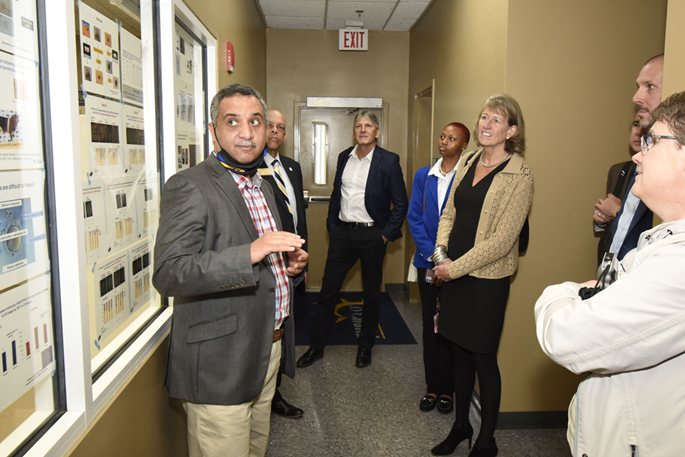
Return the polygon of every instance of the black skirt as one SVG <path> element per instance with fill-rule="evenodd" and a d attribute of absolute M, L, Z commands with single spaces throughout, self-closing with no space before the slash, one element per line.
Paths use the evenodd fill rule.
<path fill-rule="evenodd" d="M 464 349 L 480 353 L 495 353 L 498 348 L 510 286 L 509 277 L 497 279 L 483 279 L 467 275 L 443 284 L 440 297 L 439 333 Z M 478 223 L 484 200 L 495 176 L 505 168 L 507 162 L 504 162 L 475 185 L 472 184 L 477 164 L 472 165 L 455 191 L 454 200 L 456 216 L 449 240 L 448 256 L 452 259 L 457 259 L 467 253 L 474 246 Z M 478 156 L 472 160 L 479 160 Z"/>

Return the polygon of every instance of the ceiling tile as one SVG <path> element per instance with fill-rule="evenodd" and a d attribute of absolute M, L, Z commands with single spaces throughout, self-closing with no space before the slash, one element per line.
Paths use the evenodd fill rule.
<path fill-rule="evenodd" d="M 268 28 L 291 29 L 323 29 L 323 18 L 314 18 L 292 17 L 268 16 L 266 18 Z"/>
<path fill-rule="evenodd" d="M 410 3 L 404 2 L 399 3 L 392 15 L 392 19 L 412 19 L 416 20 L 423 12 L 426 7 L 428 6 L 429 2 L 425 1 L 420 3 L 418 2 L 414 2 Z"/>
<path fill-rule="evenodd" d="M 415 19 L 390 19 L 383 30 L 386 31 L 409 31 L 415 22 Z"/>
<path fill-rule="evenodd" d="M 291 0 L 269 1 L 262 0 L 261 5 L 264 16 L 310 17 L 317 17 L 322 18 L 325 10 L 325 2 L 321 0 L 314 1 L 310 0 Z"/>
<path fill-rule="evenodd" d="M 362 3 L 366 4 L 373 3 L 390 3 L 394 4 L 397 3 L 397 0 L 355 0 L 354 3 Z M 329 5 L 333 3 L 350 3 L 350 0 L 327 0 L 329 1 Z M 422 1 L 426 1 L 424 0 L 419 0 Z"/>
<path fill-rule="evenodd" d="M 328 18 L 345 18 L 348 20 L 384 19 L 388 18 L 394 7 L 394 3 L 371 2 L 367 3 L 359 2 L 348 2 L 343 2 L 329 3 L 327 15 Z M 360 19 L 357 10 L 364 10 Z"/>

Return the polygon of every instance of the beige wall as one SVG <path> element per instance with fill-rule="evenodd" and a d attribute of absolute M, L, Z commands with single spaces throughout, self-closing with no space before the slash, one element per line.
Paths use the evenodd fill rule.
<path fill-rule="evenodd" d="M 237 83 L 250 85 L 256 89 L 264 96 L 266 91 L 266 76 L 265 72 L 266 60 L 266 29 L 255 1 L 235 0 L 185 0 L 185 2 L 209 30 L 217 39 L 217 63 L 218 73 L 217 87 L 221 88 L 229 84 Z M 225 46 L 227 40 L 234 44 L 235 58 L 234 73 L 229 75 L 226 69 L 226 63 Z M 210 101 L 214 94 L 209 94 Z"/>
<path fill-rule="evenodd" d="M 181 402 L 168 397 L 167 390 L 163 387 L 168 349 L 168 338 L 166 338 L 102 414 L 94 423 L 83 438 L 67 455 L 74 457 L 110 457 L 133 456 L 166 457 L 182 457 L 187 455 L 186 424 Z"/>
<path fill-rule="evenodd" d="M 407 95 L 409 39 L 409 32 L 369 32 L 369 52 L 342 52 L 338 50 L 338 30 L 299 30 L 267 29 L 267 103 L 269 107 L 282 111 L 286 118 L 288 127 L 286 141 L 280 152 L 293 157 L 293 119 L 294 101 L 306 101 L 306 96 L 381 97 L 389 106 L 389 118 L 387 136 L 387 149 L 400 155 L 401 165 L 405 169 L 407 146 Z M 325 222 L 328 206 L 324 203 L 309 204 L 307 212 L 310 252 L 315 246 L 326 247 L 328 240 Z M 385 261 L 384 283 L 402 283 L 406 275 L 402 268 L 392 268 L 404 263 L 404 243 L 409 232 L 405 230 L 403 238 L 389 245 Z M 318 255 L 310 257 L 310 287 L 318 288 L 317 279 L 323 270 L 326 251 L 323 247 Z M 361 282 L 349 281 L 345 284 L 351 288 L 361 288 Z"/>
<path fill-rule="evenodd" d="M 664 66 L 664 87 L 662 97 L 664 99 L 673 93 L 680 92 L 685 90 L 685 29 L 682 25 L 685 21 L 685 0 L 668 0 L 668 15 L 666 27 L 665 59 Z"/>
<path fill-rule="evenodd" d="M 640 0 L 605 3 L 588 0 L 572 2 L 551 2 L 544 0 L 436 0 L 411 33 L 409 96 L 428 86 L 430 77 L 436 78 L 436 132 L 449 121 L 456 120 L 472 126 L 483 99 L 494 93 L 504 91 L 514 96 L 521 104 L 526 121 L 528 146 L 525 156 L 535 174 L 535 196 L 530 216 L 531 238 L 529 249 L 513 282 L 499 354 L 503 381 L 502 412 L 564 410 L 580 379 L 549 361 L 540 349 L 535 335 L 533 305 L 545 286 L 567 280 L 584 281 L 594 277 L 597 239 L 593 236 L 591 214 L 593 205 L 604 192 L 607 171 L 611 164 L 630 159 L 627 144 L 630 124 L 635 112 L 631 101 L 635 88 L 635 78 L 643 62 L 663 50 L 666 10 L 666 0 L 651 2 L 648 9 Z M 648 37 L 639 31 L 650 30 Z"/>

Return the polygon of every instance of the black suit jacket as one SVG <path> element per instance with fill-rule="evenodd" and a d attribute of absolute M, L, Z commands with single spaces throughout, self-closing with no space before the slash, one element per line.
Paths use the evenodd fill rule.
<path fill-rule="evenodd" d="M 382 233 L 390 242 L 402 237 L 401 228 L 407 213 L 408 203 L 406 188 L 398 155 L 376 145 L 370 167 L 365 190 L 365 208 L 375 223 L 382 229 Z M 336 173 L 327 220 L 327 227 L 329 232 L 340 222 L 339 215 L 341 204 L 341 195 L 342 175 L 350 155 L 354 147 L 350 147 L 341 153 L 338 158 Z"/>
<path fill-rule="evenodd" d="M 278 187 L 268 167 L 260 168 L 259 171 L 263 178 L 272 186 L 276 201 L 279 214 L 284 230 L 292 233 L 296 233 L 304 239 L 305 243 L 303 249 L 307 251 L 308 234 L 307 229 L 305 204 L 303 190 L 303 180 L 300 164 L 294 160 L 279 154 L 278 158 L 282 165 L 281 169 L 285 171 L 293 187 L 295 193 L 297 217 L 298 221 L 297 226 L 297 232 L 295 231 L 294 220 L 285 202 L 285 197 Z"/>

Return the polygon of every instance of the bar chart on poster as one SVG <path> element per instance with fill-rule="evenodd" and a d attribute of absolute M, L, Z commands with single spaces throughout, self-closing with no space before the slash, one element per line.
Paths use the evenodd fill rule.
<path fill-rule="evenodd" d="M 0 352 L 3 372 L 0 376 L 0 389 L 3 393 L 0 397 L 0 412 L 6 408 L 54 370 L 54 354 L 50 289 L 50 275 L 46 274 L 2 294 L 0 309 Z"/>

